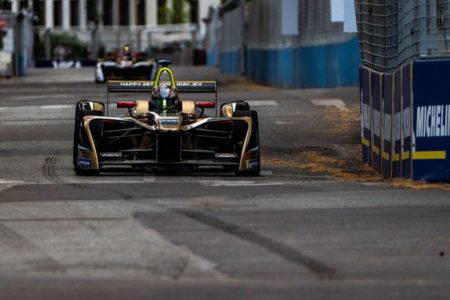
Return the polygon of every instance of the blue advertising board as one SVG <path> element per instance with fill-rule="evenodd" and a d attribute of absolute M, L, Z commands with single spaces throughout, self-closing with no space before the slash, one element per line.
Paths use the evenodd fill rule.
<path fill-rule="evenodd" d="M 412 102 L 411 98 L 412 94 L 412 72 L 413 68 L 411 63 L 410 65 L 403 66 L 401 74 L 402 80 L 402 95 L 401 93 L 402 100 L 401 121 L 402 119 L 401 130 L 401 136 L 402 142 L 401 153 L 401 157 L 402 177 L 407 178 L 411 178 L 411 167 L 412 159 L 411 150 L 412 146 L 411 131 L 411 120 Z"/>
<path fill-rule="evenodd" d="M 371 144 L 371 108 L 370 97 L 371 99 L 370 90 L 370 76 L 371 71 L 367 68 L 361 67 L 360 70 L 360 101 L 361 131 L 362 155 L 363 162 L 371 163 L 371 152 L 370 148 Z"/>
<path fill-rule="evenodd" d="M 402 172 L 400 156 L 401 156 L 401 113 L 402 109 L 401 96 L 402 70 L 393 73 L 394 89 L 393 114 L 393 150 L 392 157 L 393 163 L 392 174 L 394 178 L 402 177 Z"/>
<path fill-rule="evenodd" d="M 394 91 L 395 87 L 394 74 L 390 73 L 384 75 L 384 86 L 382 106 L 383 141 L 382 145 L 383 178 L 392 178 L 392 162 L 393 142 L 392 144 L 393 136 L 393 121 L 392 114 L 393 116 Z"/>
<path fill-rule="evenodd" d="M 414 135 L 413 154 L 413 171 L 412 178 L 416 180 L 437 181 L 450 181 L 450 159 L 449 155 L 450 147 L 450 86 L 449 82 L 450 74 L 450 59 L 434 59 L 432 60 L 419 60 L 414 63 L 413 70 L 413 100 L 414 112 L 413 131 Z"/>
<path fill-rule="evenodd" d="M 381 103 L 383 92 L 383 74 L 373 71 L 371 75 L 371 85 L 372 103 L 371 107 L 372 129 L 372 141 L 371 145 L 372 151 L 372 165 L 375 170 L 379 172 L 382 170 L 381 163 Z"/>
<path fill-rule="evenodd" d="M 382 74 L 364 67 L 360 68 L 361 118 L 361 133 L 363 152 L 363 160 L 371 165 L 386 178 L 411 178 L 415 180 L 436 181 L 450 181 L 450 115 L 450 85 L 448 81 L 450 77 L 450 59 L 432 59 L 428 60 L 418 60 L 402 67 L 394 72 Z"/>

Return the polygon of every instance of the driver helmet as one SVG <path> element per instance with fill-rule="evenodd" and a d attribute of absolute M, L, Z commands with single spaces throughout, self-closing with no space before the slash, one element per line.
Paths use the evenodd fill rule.
<path fill-rule="evenodd" d="M 176 104 L 177 98 L 176 92 L 174 88 L 173 88 L 169 85 L 168 85 L 163 84 L 158 87 L 155 87 L 152 91 L 152 99 L 154 103 L 155 106 L 159 109 L 168 109 L 172 107 Z"/>
<path fill-rule="evenodd" d="M 123 47 L 123 52 L 126 53 L 130 53 L 131 52 L 131 48 L 130 48 L 129 44 L 125 44 Z"/>
<path fill-rule="evenodd" d="M 122 52 L 120 54 L 122 59 L 129 60 L 131 60 L 133 55 L 131 49 L 131 47 L 127 44 L 125 44 L 122 49 Z"/>

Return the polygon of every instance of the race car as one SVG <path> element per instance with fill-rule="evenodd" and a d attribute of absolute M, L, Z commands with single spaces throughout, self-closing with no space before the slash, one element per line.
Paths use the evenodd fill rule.
<path fill-rule="evenodd" d="M 73 163 L 76 175 L 95 175 L 118 166 L 130 166 L 136 169 L 153 169 L 157 171 L 170 171 L 186 170 L 193 171 L 206 166 L 215 166 L 223 170 L 234 171 L 237 176 L 259 176 L 261 166 L 259 137 L 258 114 L 244 101 L 235 101 L 222 104 L 219 111 L 217 104 L 217 81 L 175 81 L 172 71 L 169 67 L 171 61 L 160 61 L 161 67 L 154 81 L 108 81 L 107 86 L 108 93 L 147 93 L 149 99 L 130 101 L 116 101 L 116 107 L 127 109 L 127 113 L 116 117 L 108 116 L 109 94 L 105 103 L 91 100 L 81 100 L 76 105 L 73 156 Z M 214 101 L 181 100 L 180 95 L 184 93 L 215 93 Z M 205 112 L 214 110 L 214 116 L 207 116 Z M 169 77 L 163 80 L 162 76 Z"/>
<path fill-rule="evenodd" d="M 114 56 L 112 60 L 99 60 L 96 65 L 95 74 L 95 83 L 104 83 L 109 79 L 124 79 L 137 80 L 141 79 L 143 80 L 154 79 L 156 74 L 158 65 L 157 65 L 156 61 L 149 60 L 145 61 L 140 60 L 137 54 L 132 52 L 129 45 L 125 45 L 120 53 Z"/>

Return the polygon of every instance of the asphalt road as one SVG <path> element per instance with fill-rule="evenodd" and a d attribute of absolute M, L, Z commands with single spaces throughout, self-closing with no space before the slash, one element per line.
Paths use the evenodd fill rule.
<path fill-rule="evenodd" d="M 93 84 L 93 70 L 31 70 L 27 78 L 0 81 L 0 248 L 0 299 L 450 299 L 450 192 L 439 189 L 429 190 L 399 189 L 379 180 L 359 163 L 358 91 L 352 88 L 328 90 L 286 90 L 264 87 L 231 77 L 220 76 L 215 69 L 182 67 L 174 72 L 181 79 L 220 79 L 220 101 L 248 99 L 259 113 L 263 153 L 263 173 L 259 178 L 242 178 L 213 169 L 190 174 L 160 175 L 147 171 L 116 170 L 96 177 L 76 177 L 71 167 L 74 103 L 82 98 L 105 100 L 105 86 Z M 118 95 L 115 99 L 125 99 L 127 95 Z"/>

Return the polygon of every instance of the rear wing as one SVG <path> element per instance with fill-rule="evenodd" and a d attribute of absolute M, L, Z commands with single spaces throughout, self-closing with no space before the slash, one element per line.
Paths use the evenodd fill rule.
<path fill-rule="evenodd" d="M 140 93 L 151 92 L 154 85 L 154 81 L 143 81 L 115 80 L 107 81 L 107 107 L 109 107 L 109 93 Z M 215 93 L 216 112 L 216 116 L 218 115 L 217 86 L 217 81 L 176 81 L 175 83 L 177 91 L 181 93 Z M 172 83 L 169 81 L 162 81 L 159 83 L 169 85 Z"/>
<path fill-rule="evenodd" d="M 108 81 L 107 85 L 108 93 L 116 93 L 121 92 L 125 93 L 132 92 L 150 92 L 154 85 L 154 81 L 127 81 L 111 80 L 113 81 Z M 191 93 L 217 93 L 217 81 L 176 81 L 175 84 L 178 92 Z M 165 84 L 170 85 L 170 81 L 162 81 L 161 84 Z"/>

